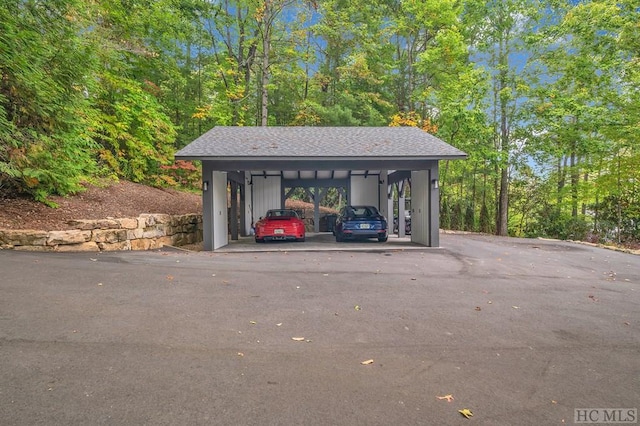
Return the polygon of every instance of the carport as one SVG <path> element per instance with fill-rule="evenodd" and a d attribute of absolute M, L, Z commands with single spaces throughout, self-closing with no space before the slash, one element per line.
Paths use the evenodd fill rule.
<path fill-rule="evenodd" d="M 343 188 L 348 203 L 374 205 L 391 221 L 393 217 L 393 186 L 411 182 L 412 242 L 432 247 L 439 247 L 439 160 L 466 158 L 466 154 L 428 133 L 413 127 L 214 127 L 177 153 L 174 158 L 182 160 L 200 160 L 202 164 L 203 228 L 204 249 L 210 251 L 224 246 L 240 235 L 248 235 L 252 223 L 265 214 L 268 209 L 283 208 L 288 195 L 286 188 L 305 187 L 313 196 L 315 208 L 314 221 L 317 233 L 319 224 L 319 206 L 327 187 Z M 241 219 L 229 223 L 228 214 Z"/>

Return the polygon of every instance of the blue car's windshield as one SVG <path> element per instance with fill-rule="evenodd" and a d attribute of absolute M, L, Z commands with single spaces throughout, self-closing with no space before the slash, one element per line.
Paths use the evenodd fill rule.
<path fill-rule="evenodd" d="M 377 211 L 374 207 L 368 206 L 355 206 L 347 209 L 346 214 L 349 217 L 374 217 L 378 215 Z"/>

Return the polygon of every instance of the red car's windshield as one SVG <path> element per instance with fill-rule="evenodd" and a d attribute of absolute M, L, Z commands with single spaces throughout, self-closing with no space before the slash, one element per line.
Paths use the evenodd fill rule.
<path fill-rule="evenodd" d="M 267 213 L 266 217 L 269 218 L 296 218 L 298 217 L 295 211 L 291 210 L 269 210 Z"/>

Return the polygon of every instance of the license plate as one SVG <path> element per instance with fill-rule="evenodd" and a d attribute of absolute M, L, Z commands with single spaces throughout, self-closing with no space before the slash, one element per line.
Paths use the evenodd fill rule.
<path fill-rule="evenodd" d="M 370 229 L 370 224 L 360 224 L 359 227 L 359 229 Z"/>
<path fill-rule="evenodd" d="M 274 234 L 284 234 L 284 229 L 275 229 L 274 232 Z"/>

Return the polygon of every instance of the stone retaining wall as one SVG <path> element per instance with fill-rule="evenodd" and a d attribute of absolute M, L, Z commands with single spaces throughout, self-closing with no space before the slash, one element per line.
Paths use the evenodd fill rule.
<path fill-rule="evenodd" d="M 22 230 L 0 229 L 0 249 L 7 249 L 39 251 L 91 251 L 146 250 L 159 248 L 165 245 L 179 246 L 201 242 L 203 233 L 202 216 L 194 214 L 190 215 L 172 216 L 164 214 L 144 214 L 136 218 L 109 218 L 101 220 L 78 220 L 68 223 L 74 229 L 56 231 Z"/>

